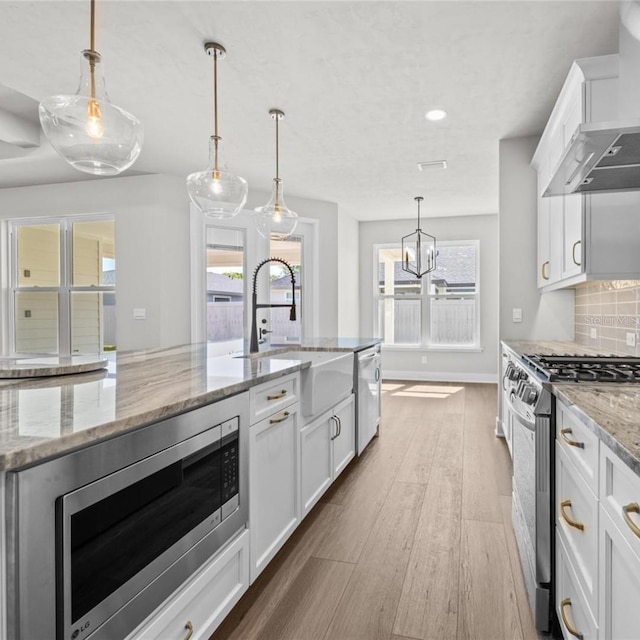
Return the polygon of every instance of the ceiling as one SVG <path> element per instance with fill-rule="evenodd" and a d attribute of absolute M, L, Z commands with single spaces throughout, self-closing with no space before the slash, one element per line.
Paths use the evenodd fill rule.
<path fill-rule="evenodd" d="M 286 194 L 334 202 L 360 221 L 414 217 L 414 195 L 424 195 L 422 214 L 430 217 L 498 212 L 498 140 L 541 133 L 572 59 L 617 52 L 619 3 L 611 1 L 392 1 L 213 1 L 98 0 L 97 50 L 103 55 L 110 100 L 139 117 L 146 131 L 143 152 L 130 173 L 165 173 L 183 176 L 206 167 L 209 136 L 212 132 L 212 61 L 203 51 L 203 42 L 214 39 L 227 47 L 228 56 L 219 64 L 219 120 L 229 168 L 247 179 L 251 188 L 269 190 L 274 172 L 274 127 L 267 110 L 276 106 L 287 113 L 280 127 L 280 168 Z M 79 52 L 88 47 L 88 0 L 0 2 L 0 83 L 37 101 L 51 94 L 75 92 L 79 76 Z M 39 148 L 21 149 L 19 155 L 0 153 L 0 188 L 84 179 L 88 177 L 67 166 L 44 140 Z M 417 162 L 445 159 L 448 169 L 418 172 Z M 434 123 L 425 120 L 425 111 L 437 107 L 447 110 L 448 119 Z M 11 110 L 22 108 L 26 120 L 36 119 L 34 106 L 12 99 Z"/>

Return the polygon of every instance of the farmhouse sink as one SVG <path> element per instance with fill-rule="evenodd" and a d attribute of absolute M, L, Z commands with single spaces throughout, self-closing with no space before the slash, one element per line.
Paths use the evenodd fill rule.
<path fill-rule="evenodd" d="M 310 361 L 312 366 L 301 371 L 301 410 L 304 417 L 316 416 L 331 408 L 350 393 L 353 388 L 353 352 L 337 352 L 292 350 L 267 356 L 274 359 L 289 360 Z"/>

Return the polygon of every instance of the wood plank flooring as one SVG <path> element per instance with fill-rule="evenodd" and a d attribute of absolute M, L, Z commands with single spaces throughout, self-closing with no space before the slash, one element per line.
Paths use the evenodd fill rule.
<path fill-rule="evenodd" d="M 504 441 L 494 436 L 497 386 L 486 384 L 391 382 L 383 383 L 383 416 L 380 436 L 345 470 L 218 629 L 210 640 L 535 640 L 536 636 L 529 610 L 511 524 L 511 495 L 510 459 Z"/>

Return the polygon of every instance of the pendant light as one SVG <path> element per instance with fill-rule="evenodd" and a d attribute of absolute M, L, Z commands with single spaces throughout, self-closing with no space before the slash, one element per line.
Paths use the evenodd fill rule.
<path fill-rule="evenodd" d="M 419 278 L 432 271 L 436 268 L 436 258 L 438 254 L 436 250 L 436 238 L 423 232 L 420 227 L 420 204 L 425 198 L 421 197 L 414 198 L 418 205 L 418 225 L 415 232 L 402 238 L 402 269 L 407 272 L 412 274 Z"/>
<path fill-rule="evenodd" d="M 232 217 L 239 213 L 246 201 L 248 189 L 246 180 L 229 172 L 223 159 L 222 146 L 222 141 L 218 133 L 217 100 L 217 65 L 218 59 L 223 59 L 226 54 L 225 48 L 219 44 L 210 42 L 205 44 L 205 51 L 208 55 L 213 57 L 214 81 L 214 98 L 213 105 L 214 127 L 214 135 L 210 137 L 209 150 L 209 165 L 204 171 L 196 172 L 189 175 L 186 180 L 188 193 L 191 200 L 199 210 L 206 215 L 216 218 L 227 218 Z"/>
<path fill-rule="evenodd" d="M 45 135 L 57 153 L 77 170 L 96 175 L 117 175 L 132 165 L 140 155 L 143 139 L 143 127 L 137 118 L 108 100 L 103 73 L 101 56 L 95 49 L 95 0 L 91 0 L 90 35 L 90 48 L 81 52 L 81 74 L 79 88 L 75 95 L 54 95 L 43 100 L 39 106 L 39 117 Z"/>
<path fill-rule="evenodd" d="M 284 112 L 278 109 L 270 109 L 269 114 L 275 122 L 276 144 L 276 175 L 271 197 L 266 205 L 256 208 L 257 215 L 257 230 L 265 239 L 281 240 L 291 235 L 297 225 L 298 215 L 286 206 L 283 195 L 282 181 L 279 176 L 279 121 L 285 117 Z"/>

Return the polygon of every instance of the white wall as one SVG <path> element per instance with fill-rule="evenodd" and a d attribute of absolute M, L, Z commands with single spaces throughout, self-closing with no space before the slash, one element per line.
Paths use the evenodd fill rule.
<path fill-rule="evenodd" d="M 338 327 L 338 335 L 345 337 L 359 337 L 360 305 L 359 272 L 359 224 L 357 220 L 342 211 L 338 213 L 338 306 L 339 310 Z"/>
<path fill-rule="evenodd" d="M 0 190 L 0 219 L 13 218 L 105 213 L 113 214 L 116 221 L 116 244 L 117 278 L 116 288 L 118 348 L 122 350 L 169 346 L 189 342 L 190 330 L 189 261 L 189 208 L 183 178 L 163 175 L 154 175 L 96 180 Z M 133 320 L 133 308 L 146 308 L 146 320 Z"/>
<path fill-rule="evenodd" d="M 538 136 L 500 140 L 499 145 L 499 172 L 500 270 L 500 339 L 541 340 L 574 340 L 574 290 L 557 291 L 540 294 L 537 288 L 537 182 L 536 173 L 529 165 L 538 141 Z M 514 323 L 512 319 L 513 308 L 522 308 L 522 323 Z"/>
<path fill-rule="evenodd" d="M 498 216 L 488 215 L 430 218 L 423 221 L 424 230 L 441 241 L 478 239 L 480 243 L 480 307 L 481 351 L 428 351 L 417 348 L 405 349 L 383 348 L 383 373 L 384 377 L 424 380 L 477 381 L 495 381 L 497 377 L 498 334 L 497 330 L 498 288 Z M 373 266 L 373 245 L 400 241 L 402 236 L 415 231 L 415 219 L 379 222 L 360 222 L 360 297 L 361 303 L 360 332 L 362 336 L 373 336 L 374 309 L 373 304 L 374 281 Z M 427 361 L 424 365 L 421 358 L 426 355 Z"/>

